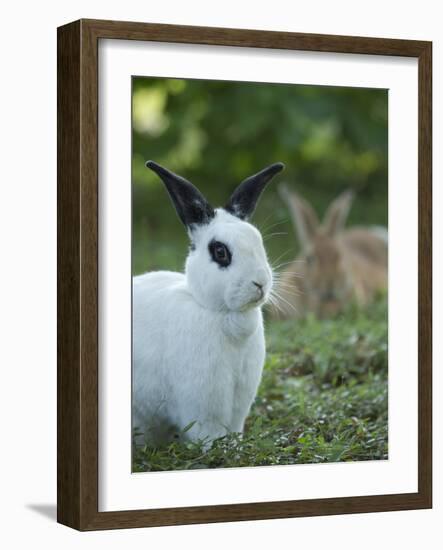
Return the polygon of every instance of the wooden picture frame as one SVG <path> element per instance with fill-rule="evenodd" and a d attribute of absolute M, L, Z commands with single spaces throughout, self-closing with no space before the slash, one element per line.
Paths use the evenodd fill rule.
<path fill-rule="evenodd" d="M 58 488 L 58 522 L 80 530 L 89 530 L 232 521 L 428 508 L 432 506 L 432 382 L 431 363 L 432 271 L 431 166 L 432 121 L 431 98 L 432 46 L 431 42 L 372 38 L 322 35 L 91 20 L 80 20 L 58 28 Z M 102 39 L 115 39 L 229 46 L 410 57 L 419 59 L 419 165 L 418 169 L 419 249 L 419 268 L 418 483 L 418 492 L 414 493 L 208 506 L 109 512 L 98 512 L 98 122 L 98 42 Z"/>

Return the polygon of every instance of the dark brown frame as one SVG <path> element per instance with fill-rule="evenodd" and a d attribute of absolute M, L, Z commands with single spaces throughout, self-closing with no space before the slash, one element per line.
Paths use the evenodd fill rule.
<path fill-rule="evenodd" d="M 92 20 L 80 20 L 58 28 L 58 457 L 58 522 L 80 530 L 91 530 L 338 514 L 428 508 L 432 507 L 432 372 L 431 367 L 432 329 L 432 217 L 431 157 L 432 125 L 432 42 L 418 41 L 183 26 Z M 98 512 L 98 207 L 98 124 L 98 39 L 118 39 L 362 54 L 417 57 L 419 67 L 419 167 L 418 172 L 419 202 L 419 272 L 418 481 L 418 493 L 192 507 L 108 512 Z"/>

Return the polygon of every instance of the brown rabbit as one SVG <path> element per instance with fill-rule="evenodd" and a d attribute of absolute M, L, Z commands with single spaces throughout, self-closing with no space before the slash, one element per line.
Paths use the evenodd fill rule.
<path fill-rule="evenodd" d="M 368 304 L 379 291 L 387 288 L 388 274 L 388 262 L 387 229 L 380 227 L 365 228 L 356 226 L 344 230 L 345 223 L 354 197 L 352 191 L 346 191 L 333 201 L 328 208 L 322 225 L 310 204 L 283 184 L 279 189 L 282 198 L 288 205 L 302 251 L 295 261 L 291 262 L 281 274 L 277 275 L 276 290 L 280 298 L 276 316 L 282 318 L 303 316 L 310 311 L 321 318 L 334 316 L 348 304 L 354 302 L 361 306 Z"/>

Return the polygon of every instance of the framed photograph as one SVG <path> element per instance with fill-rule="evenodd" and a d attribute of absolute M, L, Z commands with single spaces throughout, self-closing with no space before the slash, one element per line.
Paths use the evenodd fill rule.
<path fill-rule="evenodd" d="M 58 28 L 58 522 L 80 530 L 91 530 L 429 508 L 432 504 L 431 235 L 431 90 L 432 47 L 431 42 L 89 20 L 80 20 Z"/>

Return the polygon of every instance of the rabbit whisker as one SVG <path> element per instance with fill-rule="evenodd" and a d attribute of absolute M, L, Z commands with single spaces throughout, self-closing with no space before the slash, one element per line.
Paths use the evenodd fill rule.
<path fill-rule="evenodd" d="M 271 264 L 274 269 L 274 264 L 275 264 L 281 260 L 284 256 L 290 253 L 295 251 L 295 248 L 290 248 L 292 249 L 289 249 L 282 254 L 275 260 Z"/>
<path fill-rule="evenodd" d="M 306 277 L 302 274 L 294 271 L 295 272 L 291 272 L 291 276 L 295 277 L 296 278 L 303 279 Z M 280 275 L 284 275 L 282 273 L 278 273 L 276 277 L 273 278 L 277 281 L 283 281 L 285 280 L 278 276 Z"/>
<path fill-rule="evenodd" d="M 262 234 L 265 235 L 267 231 L 268 231 L 274 227 L 281 225 L 285 223 L 289 220 L 288 216 L 287 218 L 272 224 L 268 226 L 261 231 Z M 272 214 L 271 215 L 267 217 L 265 221 L 267 221 Z"/>
<path fill-rule="evenodd" d="M 276 270 L 276 269 L 280 269 L 280 268 L 285 266 L 288 265 L 295 263 L 292 259 L 291 261 L 283 262 L 276 266 L 272 266 L 272 268 Z"/>
<path fill-rule="evenodd" d="M 273 282 L 277 284 L 277 286 L 285 286 L 289 288 L 293 288 L 294 284 L 286 279 L 284 279 L 281 273 L 273 273 Z M 302 279 L 305 278 L 301 274 L 294 272 L 293 275 L 294 277 Z"/>
<path fill-rule="evenodd" d="M 280 301 L 282 301 L 292 308 L 295 312 L 296 311 L 298 310 L 288 301 L 279 294 L 277 292 L 273 291 L 274 296 Z"/>
<path fill-rule="evenodd" d="M 263 235 L 263 232 L 267 230 L 269 228 L 262 228 L 274 214 L 274 212 L 271 212 L 264 220 L 261 224 L 256 224 L 257 227 Z M 272 228 L 272 225 L 271 226 Z"/>
<path fill-rule="evenodd" d="M 285 288 L 281 288 L 281 293 L 289 297 L 296 297 L 300 296 L 300 291 L 299 293 L 298 289 L 293 288 L 291 289 Z"/>
<path fill-rule="evenodd" d="M 271 237 L 276 236 L 282 235 L 286 235 L 289 233 L 285 232 L 277 232 L 264 236 L 263 241 L 265 242 L 271 238 Z"/>
<path fill-rule="evenodd" d="M 269 296 L 268 301 L 267 303 L 266 301 L 265 307 L 268 306 L 275 309 L 275 310 L 283 313 L 284 312 L 282 306 L 274 296 Z"/>
<path fill-rule="evenodd" d="M 287 285 L 279 283 L 276 284 L 277 289 L 282 289 L 287 293 L 289 294 L 294 293 L 298 293 L 298 288 L 293 285 Z"/>

